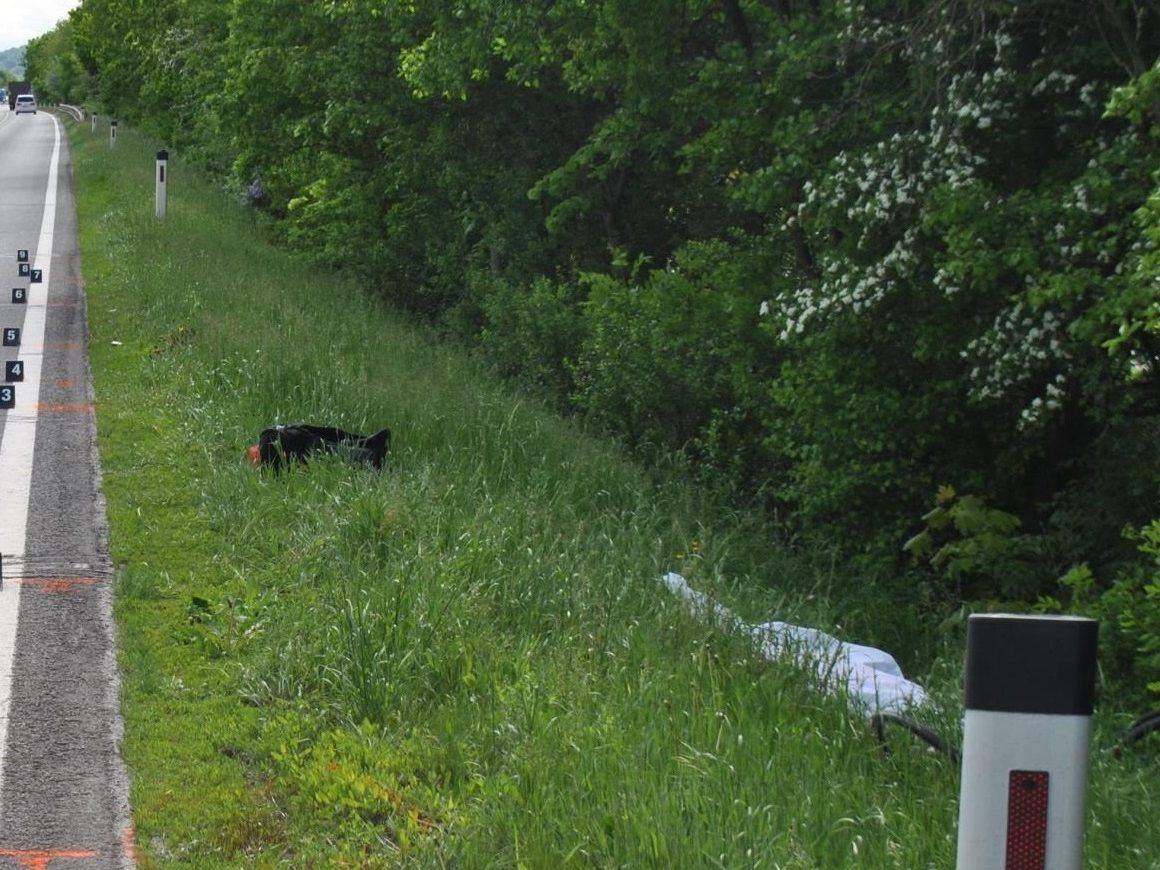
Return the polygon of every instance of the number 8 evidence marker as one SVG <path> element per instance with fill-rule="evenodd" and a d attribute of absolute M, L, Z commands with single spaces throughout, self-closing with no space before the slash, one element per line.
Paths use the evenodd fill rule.
<path fill-rule="evenodd" d="M 966 683 L 957 862 L 957 870 L 1077 870 L 1081 867 L 1089 748 L 1096 664 L 1097 621 L 1081 618 L 992 614 L 971 616 L 968 623 Z"/>

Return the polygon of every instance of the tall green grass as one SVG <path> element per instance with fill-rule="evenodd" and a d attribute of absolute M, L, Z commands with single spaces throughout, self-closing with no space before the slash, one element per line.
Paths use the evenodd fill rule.
<path fill-rule="evenodd" d="M 172 159 L 168 218 L 152 215 L 153 145 L 126 129 L 114 150 L 82 124 L 71 130 L 91 331 L 100 438 L 117 586 L 129 764 L 142 861 L 148 866 L 414 866 L 945 867 L 953 865 L 958 777 L 950 762 L 897 737 L 884 756 L 862 721 L 792 668 L 762 661 L 744 641 L 691 618 L 658 581 L 671 568 L 743 613 L 832 625 L 851 617 L 839 605 L 858 601 L 857 625 L 872 625 L 875 596 L 833 565 L 823 572 L 778 548 L 771 530 L 671 478 L 633 466 L 616 450 L 493 381 L 473 360 L 366 299 L 334 269 L 320 269 L 268 245 L 260 222 Z M 1156 776 L 1155 753 L 1096 757 L 1088 847 L 1094 867 L 1145 867 L 1160 851 L 1160 824 L 1148 782 Z M 295 419 L 395 433 L 389 469 L 379 474 L 326 459 L 277 475 L 253 471 L 242 454 L 265 424 Z M 927 717 L 954 739 L 958 714 L 958 638 L 924 675 L 937 700 Z"/>

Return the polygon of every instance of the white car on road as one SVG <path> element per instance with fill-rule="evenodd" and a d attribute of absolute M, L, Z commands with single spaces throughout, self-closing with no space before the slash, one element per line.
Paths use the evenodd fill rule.
<path fill-rule="evenodd" d="M 28 113 L 37 114 L 37 105 L 35 97 L 29 94 L 25 94 L 17 96 L 14 110 L 15 114 Z"/>

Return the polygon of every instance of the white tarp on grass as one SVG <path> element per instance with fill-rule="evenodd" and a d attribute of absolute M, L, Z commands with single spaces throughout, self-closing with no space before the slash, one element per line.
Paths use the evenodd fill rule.
<path fill-rule="evenodd" d="M 704 618 L 711 617 L 727 629 L 751 636 L 766 659 L 775 660 L 788 657 L 800 667 L 815 672 L 822 688 L 831 693 L 842 691 L 859 712 L 869 717 L 882 712 L 898 713 L 924 702 L 927 695 L 921 686 L 905 678 L 898 664 L 890 654 L 876 648 L 843 642 L 819 630 L 777 621 L 754 624 L 744 622 L 722 605 L 690 587 L 680 574 L 669 571 L 662 580 L 671 591 L 684 600 L 694 614 Z"/>

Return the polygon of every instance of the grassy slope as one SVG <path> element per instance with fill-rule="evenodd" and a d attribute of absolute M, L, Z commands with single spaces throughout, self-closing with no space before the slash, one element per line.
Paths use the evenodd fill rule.
<path fill-rule="evenodd" d="M 266 244 L 249 218 L 172 161 L 170 212 L 163 224 L 152 217 L 152 147 L 126 130 L 114 151 L 82 124 L 73 136 L 102 455 L 118 584 L 128 759 L 143 864 L 193 867 L 288 864 L 554 867 L 565 863 L 700 866 L 949 866 L 953 860 L 958 775 L 948 763 L 901 739 L 887 760 L 840 703 L 820 698 L 794 673 L 756 661 L 741 644 L 687 618 L 656 581 L 671 566 L 745 612 L 811 620 L 828 616 L 825 589 L 770 548 L 768 532 L 713 510 L 680 485 L 653 483 L 609 448 L 503 390 L 456 351 L 437 344 L 367 302 L 329 273 L 308 270 Z M 393 468 L 380 476 L 324 461 L 279 477 L 256 475 L 241 462 L 243 448 L 267 422 L 292 418 L 394 432 Z M 1087 845 L 1094 866 L 1148 866 L 1140 856 L 1160 853 L 1160 826 L 1137 759 L 1098 760 Z M 948 708 L 934 718 L 954 731 L 957 662 L 935 669 Z M 743 593 L 777 577 L 783 592 Z"/>

